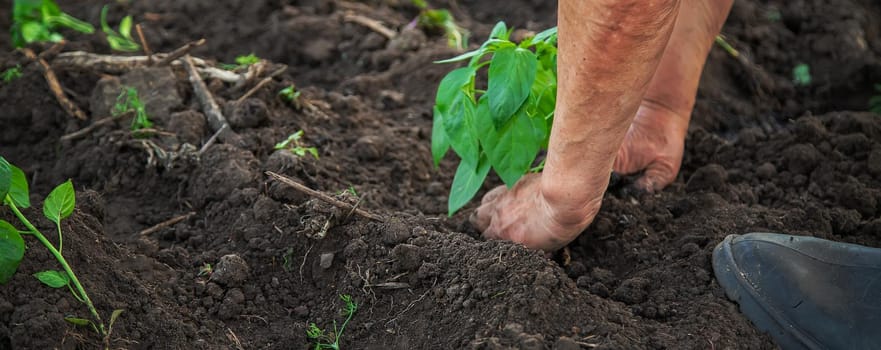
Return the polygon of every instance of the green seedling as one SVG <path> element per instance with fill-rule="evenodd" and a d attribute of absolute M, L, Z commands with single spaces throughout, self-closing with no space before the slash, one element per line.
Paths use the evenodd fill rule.
<path fill-rule="evenodd" d="M 102 30 L 105 34 L 109 44 L 113 50 L 128 52 L 138 51 L 140 47 L 131 36 L 132 22 L 132 16 L 125 16 L 121 21 L 119 25 L 119 31 L 117 32 L 110 27 L 106 19 L 109 8 L 106 4 L 102 9 L 100 19 Z"/>
<path fill-rule="evenodd" d="M 300 130 L 288 136 L 285 140 L 280 142 L 275 145 L 274 149 L 279 150 L 287 150 L 296 155 L 302 157 L 309 153 L 317 160 L 319 159 L 318 150 L 314 147 L 305 147 L 301 142 L 304 133 L 303 130 Z"/>
<path fill-rule="evenodd" d="M 35 273 L 34 277 L 47 286 L 54 288 L 67 288 L 77 300 L 86 305 L 91 315 L 91 319 L 75 317 L 65 317 L 65 320 L 75 325 L 90 326 L 104 338 L 105 347 L 109 347 L 109 338 L 112 331 L 112 325 L 123 310 L 113 310 L 107 329 L 86 291 L 63 255 L 63 241 L 61 221 L 71 215 L 75 206 L 75 192 L 70 179 L 53 189 L 43 202 L 43 215 L 54 224 L 57 231 L 57 246 L 50 242 L 31 222 L 20 210 L 31 207 L 29 188 L 24 172 L 0 156 L 0 198 L 4 204 L 27 230 L 18 230 L 13 224 L 0 219 L 0 284 L 6 284 L 13 277 L 24 255 L 25 243 L 22 235 L 33 237 L 43 245 L 61 265 L 62 270 L 47 270 Z"/>
<path fill-rule="evenodd" d="M 509 39 L 512 29 L 508 29 L 504 22 L 499 22 L 493 29 L 489 39 L 477 49 L 438 63 L 468 61 L 468 65 L 449 72 L 440 83 L 437 92 L 432 133 L 432 154 L 436 167 L 450 148 L 459 156 L 460 162 L 453 181 L 448 202 L 448 212 L 450 216 L 472 199 L 492 168 L 507 186 L 511 187 L 532 168 L 540 151 L 547 148 L 554 113 L 557 85 L 557 29 L 551 28 L 517 43 Z M 486 82 L 478 82 L 478 71 L 487 66 Z M 485 85 L 487 90 L 477 89 Z"/>
<path fill-rule="evenodd" d="M 869 110 L 874 113 L 881 115 L 881 84 L 875 84 L 874 88 L 877 94 L 871 97 L 869 101 Z"/>
<path fill-rule="evenodd" d="M 443 31 L 448 41 L 448 46 L 455 49 L 464 50 L 468 45 L 467 40 L 469 35 L 468 31 L 458 25 L 450 11 L 443 9 L 432 9 L 425 0 L 412 0 L 413 4 L 420 9 L 420 13 L 412 24 L 417 24 L 425 30 L 434 31 Z"/>
<path fill-rule="evenodd" d="M 298 108 L 300 107 L 300 103 L 299 98 L 301 95 L 301 91 L 297 90 L 294 84 L 291 85 L 279 91 L 278 95 L 285 101 L 289 103 L 293 104 Z"/>
<path fill-rule="evenodd" d="M 112 116 L 117 116 L 131 112 L 135 114 L 131 125 L 131 130 L 134 131 L 151 128 L 153 125 L 148 116 L 146 111 L 146 107 L 139 98 L 137 89 L 130 87 L 124 87 L 123 90 L 118 97 L 112 111 Z"/>
<path fill-rule="evenodd" d="M 343 294 L 339 297 L 345 304 L 345 308 L 341 311 L 341 315 L 346 318 L 338 330 L 336 320 L 333 321 L 333 332 L 328 332 L 320 328 L 314 323 L 310 323 L 309 328 L 307 331 L 307 336 L 315 342 L 314 350 L 329 349 L 340 350 L 340 339 L 347 325 L 357 310 L 358 306 L 352 299 L 350 295 Z"/>
<path fill-rule="evenodd" d="M 812 81 L 812 77 L 810 71 L 810 66 L 804 63 L 800 63 L 794 67 L 792 72 L 794 84 L 798 86 L 806 86 L 810 85 Z"/>
<path fill-rule="evenodd" d="M 14 0 L 13 7 L 11 32 L 13 45 L 18 48 L 34 42 L 60 42 L 65 38 L 57 31 L 62 28 L 69 28 L 79 32 L 90 34 L 94 32 L 94 27 L 90 24 L 82 21 L 62 12 L 54 0 Z"/>
<path fill-rule="evenodd" d="M 22 75 L 22 70 L 20 65 L 16 65 L 15 67 L 8 68 L 0 75 L 5 83 L 9 83 L 21 77 Z"/>
<path fill-rule="evenodd" d="M 251 54 L 237 56 L 235 59 L 236 64 L 219 64 L 220 68 L 227 70 L 237 70 L 241 69 L 246 68 L 251 65 L 258 63 L 261 59 L 253 53 L 249 53 Z"/>
<path fill-rule="evenodd" d="M 203 265 L 199 267 L 198 277 L 199 276 L 201 277 L 206 276 L 210 277 L 213 273 L 213 268 L 211 264 L 209 263 L 204 263 Z"/>

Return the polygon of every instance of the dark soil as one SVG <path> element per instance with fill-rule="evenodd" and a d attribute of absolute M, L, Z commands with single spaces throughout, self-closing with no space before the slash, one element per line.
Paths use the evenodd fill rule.
<path fill-rule="evenodd" d="M 207 81 L 244 144 L 215 143 L 201 156 L 158 162 L 153 145 L 132 137 L 125 122 L 108 125 L 78 140 L 60 141 L 61 136 L 91 124 L 68 117 L 51 95 L 38 67 L 10 48 L 5 34 L 0 36 L 0 70 L 21 63 L 25 76 L 0 87 L 0 154 L 24 169 L 31 181 L 32 202 L 40 202 L 54 185 L 71 178 L 78 192 L 76 212 L 65 224 L 65 254 L 106 319 L 112 309 L 126 309 L 113 328 L 112 348 L 153 349 L 305 349 L 310 345 L 305 332 L 310 321 L 326 328 L 341 320 L 339 294 L 350 294 L 361 306 L 341 338 L 344 349 L 663 349 L 763 349 L 775 346 L 740 314 L 715 282 L 709 260 L 713 247 L 727 235 L 758 231 L 788 232 L 881 247 L 881 116 L 862 111 L 881 77 L 881 5 L 870 0 L 737 1 L 723 33 L 750 61 L 742 64 L 717 47 L 711 52 L 700 90 L 680 176 L 674 184 L 655 196 L 635 193 L 628 179 L 615 176 L 597 220 L 562 254 L 551 260 L 512 243 L 482 240 L 466 221 L 475 204 L 450 219 L 444 213 L 455 161 L 451 156 L 433 170 L 429 148 L 434 87 L 450 67 L 430 63 L 455 54 L 438 34 L 406 29 L 393 41 L 342 18 L 347 9 L 378 20 L 402 30 L 417 12 L 404 1 L 370 1 L 359 4 L 337 1 L 162 1 L 113 4 L 111 18 L 133 13 L 156 51 L 167 52 L 199 37 L 209 41 L 193 55 L 224 62 L 251 52 L 291 68 L 239 107 L 231 103 L 245 92 L 218 81 Z M 182 69 L 141 69 L 116 77 L 89 70 L 58 69 L 67 93 L 96 120 L 103 118 L 120 85 L 133 85 L 148 96 L 157 128 L 174 134 L 146 139 L 167 152 L 200 146 L 212 135 Z M 62 317 L 88 313 L 67 291 L 45 288 L 30 274 L 57 266 L 34 240 L 17 275 L 0 290 L 0 349 L 97 348 L 100 342 L 92 331 L 67 324 Z M 517 27 L 537 30 L 554 25 L 555 4 L 541 1 L 486 2 L 468 0 L 434 5 L 448 7 L 480 41 L 499 18 Z M 342 191 L 351 187 L 362 197 L 361 207 L 385 217 L 385 223 L 351 216 L 269 179 L 263 171 L 278 172 L 351 203 L 357 200 Z M 306 145 L 318 147 L 320 160 L 272 150 L 275 143 L 302 128 Z M 97 24 L 102 1 L 71 1 L 61 6 L 71 14 Z M 108 53 L 100 36 L 73 36 L 65 49 Z M 276 91 L 293 83 L 303 90 L 301 110 L 277 98 Z M 793 85 L 790 72 L 797 63 L 810 64 L 814 82 L 806 87 Z M 158 223 L 191 212 L 195 215 L 151 234 L 138 233 Z M 8 29 L 9 1 L 0 1 L 0 27 Z M 37 219 L 41 212 L 38 205 L 24 213 Z M 51 232 L 48 220 L 37 225 Z"/>

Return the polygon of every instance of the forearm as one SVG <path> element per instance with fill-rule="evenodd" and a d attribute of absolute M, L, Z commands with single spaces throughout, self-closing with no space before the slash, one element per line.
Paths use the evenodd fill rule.
<path fill-rule="evenodd" d="M 559 38 L 557 106 L 542 183 L 542 191 L 548 202 L 562 211 L 561 220 L 578 220 L 579 214 L 601 197 L 608 184 L 608 179 L 616 153 L 653 75 L 669 38 L 678 12 L 679 0 L 603 0 L 597 1 L 561 0 L 559 4 L 558 26 Z"/>
<path fill-rule="evenodd" d="M 685 120 L 681 126 L 686 128 L 691 115 L 701 74 L 708 54 L 729 13 L 733 0 L 682 0 L 682 5 L 672 34 L 658 68 L 650 83 L 644 99 L 649 102 L 670 110 Z"/>

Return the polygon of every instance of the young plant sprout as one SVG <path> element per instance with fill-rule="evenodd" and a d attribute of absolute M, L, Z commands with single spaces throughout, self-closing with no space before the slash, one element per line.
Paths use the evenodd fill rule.
<path fill-rule="evenodd" d="M 113 108 L 112 113 L 113 116 L 117 116 L 129 112 L 134 112 L 134 117 L 131 126 L 131 130 L 136 131 L 138 130 L 151 128 L 153 124 L 149 119 L 146 111 L 146 107 L 139 98 L 137 89 L 130 87 L 124 87 L 123 90 L 117 98 L 117 101 Z"/>
<path fill-rule="evenodd" d="M 303 130 L 300 130 L 288 136 L 285 140 L 280 142 L 275 145 L 274 149 L 279 150 L 287 150 L 296 155 L 300 157 L 305 156 L 307 152 L 312 155 L 316 160 L 319 159 L 318 150 L 314 147 L 306 147 L 301 143 L 301 139 L 304 133 Z"/>
<path fill-rule="evenodd" d="M 434 31 L 443 31 L 447 38 L 449 47 L 461 50 L 467 48 L 468 31 L 459 26 L 450 12 L 445 9 L 431 9 L 425 0 L 412 0 L 413 4 L 420 9 L 420 14 L 411 24 L 411 26 L 417 23 L 425 30 Z"/>
<path fill-rule="evenodd" d="M 0 156 L 0 199 L 27 230 L 20 230 L 9 222 L 0 219 L 0 284 L 6 284 L 14 275 L 24 255 L 25 245 L 22 235 L 34 237 L 38 241 L 52 254 L 61 266 L 62 270 L 48 270 L 35 273 L 34 277 L 51 288 L 67 288 L 77 300 L 86 305 L 91 315 L 91 319 L 68 316 L 64 320 L 76 325 L 90 325 L 104 340 L 105 346 L 109 346 L 109 339 L 113 323 L 123 310 L 113 310 L 108 326 L 106 327 L 88 294 L 63 255 L 63 241 L 61 221 L 72 214 L 75 204 L 75 192 L 70 179 L 53 189 L 43 203 L 43 215 L 55 225 L 57 232 L 57 246 L 50 242 L 31 222 L 20 210 L 30 207 L 29 188 L 24 172 Z"/>
<path fill-rule="evenodd" d="M 477 49 L 438 63 L 448 63 L 468 60 L 468 65 L 451 71 L 441 81 L 437 92 L 432 133 L 432 154 L 436 167 L 450 148 L 459 156 L 460 162 L 454 178 L 448 202 L 448 212 L 450 216 L 473 198 L 492 167 L 509 188 L 533 167 L 540 150 L 547 148 L 554 113 L 557 84 L 557 29 L 551 28 L 517 43 L 509 39 L 511 32 L 502 21 L 494 27 L 488 40 Z M 487 82 L 478 84 L 475 80 L 480 76 L 477 72 L 487 66 Z M 476 86 L 488 86 L 485 91 Z"/>
<path fill-rule="evenodd" d="M 301 95 L 300 91 L 296 89 L 295 85 L 291 84 L 291 85 L 279 91 L 278 95 L 285 101 L 294 104 L 298 109 L 300 105 L 299 98 Z"/>
<path fill-rule="evenodd" d="M 7 69 L 1 73 L 2 79 L 5 83 L 9 83 L 21 77 L 22 75 L 22 70 L 20 64 L 15 66 Z"/>
<path fill-rule="evenodd" d="M 810 85 L 812 81 L 812 77 L 810 71 L 810 66 L 804 63 L 800 63 L 793 68 L 793 82 L 798 86 L 806 86 Z"/>
<path fill-rule="evenodd" d="M 236 70 L 246 68 L 249 66 L 260 62 L 260 58 L 253 53 L 249 53 L 251 54 L 237 56 L 235 59 L 236 64 L 219 64 L 220 68 L 227 70 Z"/>
<path fill-rule="evenodd" d="M 82 21 L 62 12 L 54 0 L 13 0 L 12 26 L 11 30 L 13 45 L 17 48 L 36 42 L 60 42 L 65 38 L 57 31 L 62 28 L 69 28 L 83 33 L 90 34 L 94 32 L 94 27 L 90 24 Z"/>
<path fill-rule="evenodd" d="M 344 294 L 339 297 L 345 304 L 344 308 L 341 312 L 342 316 L 346 318 L 338 330 L 336 320 L 333 321 L 333 330 L 331 333 L 320 328 L 314 323 L 310 323 L 309 328 L 307 331 L 307 336 L 315 342 L 314 350 L 331 349 L 340 350 L 340 339 L 347 325 L 357 310 L 358 306 L 352 299 L 350 295 Z"/>
<path fill-rule="evenodd" d="M 138 51 L 140 47 L 131 36 L 132 20 L 132 16 L 125 16 L 121 21 L 119 25 L 119 31 L 117 32 L 110 27 L 106 19 L 109 8 L 106 4 L 102 9 L 100 19 L 102 30 L 106 35 L 107 41 L 113 50 L 128 52 Z"/>

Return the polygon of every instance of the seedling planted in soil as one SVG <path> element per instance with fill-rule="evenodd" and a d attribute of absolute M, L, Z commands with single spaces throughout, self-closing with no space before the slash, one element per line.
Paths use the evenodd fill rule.
<path fill-rule="evenodd" d="M 307 331 L 307 336 L 315 342 L 314 350 L 328 349 L 340 350 L 340 339 L 347 325 L 357 310 L 358 306 L 352 299 L 350 295 L 344 294 L 339 297 L 345 304 L 345 308 L 341 311 L 341 315 L 346 318 L 338 330 L 336 320 L 333 321 L 333 332 L 328 332 L 320 328 L 314 323 L 310 323 L 309 327 Z"/>
<path fill-rule="evenodd" d="M 287 150 L 296 155 L 300 157 L 305 156 L 307 152 L 313 156 L 316 160 L 319 159 L 318 150 L 314 147 L 305 147 L 300 141 L 304 133 L 303 130 L 300 130 L 290 135 L 284 140 L 276 144 L 274 148 L 277 150 Z"/>
<path fill-rule="evenodd" d="M 504 22 L 499 22 L 493 29 L 489 39 L 476 50 L 437 63 L 448 63 L 468 60 L 468 65 L 451 71 L 441 81 L 437 92 L 432 133 L 432 154 L 436 166 L 451 147 L 459 157 L 460 162 L 453 181 L 448 203 L 449 216 L 467 203 L 477 192 L 492 167 L 508 187 L 512 186 L 531 169 L 540 150 L 546 149 L 554 113 L 557 84 L 557 29 L 551 28 L 517 43 L 509 40 L 512 30 L 507 28 Z M 478 71 L 487 66 L 487 82 L 477 82 Z"/>
<path fill-rule="evenodd" d="M 1 75 L 2 75 L 2 79 L 5 83 L 9 83 L 21 77 L 22 75 L 21 65 L 15 65 L 17 66 L 6 69 Z"/>
<path fill-rule="evenodd" d="M 418 23 L 419 26 L 428 31 L 443 31 L 448 41 L 448 46 L 455 49 L 464 50 L 468 44 L 468 32 L 457 24 L 453 16 L 448 9 L 432 9 L 425 0 L 412 0 L 413 4 L 420 9 L 420 13 L 411 25 Z"/>
<path fill-rule="evenodd" d="M 124 87 L 123 90 L 117 98 L 117 101 L 113 108 L 112 113 L 113 116 L 118 116 L 128 112 L 134 112 L 134 117 L 131 126 L 131 130 L 135 131 L 150 128 L 154 125 L 147 116 L 146 107 L 139 98 L 137 89 L 130 87 Z"/>
<path fill-rule="evenodd" d="M 75 192 L 70 179 L 56 187 L 43 202 L 43 215 L 56 225 L 58 241 L 57 249 L 19 210 L 30 207 L 29 188 L 24 172 L 0 157 L 0 196 L 2 203 L 10 209 L 27 230 L 21 231 L 7 221 L 0 220 L 0 284 L 6 284 L 15 273 L 24 255 L 25 245 L 22 235 L 30 235 L 36 238 L 55 258 L 64 270 L 48 270 L 35 273 L 34 277 L 51 288 L 62 288 L 67 287 L 76 299 L 87 306 L 93 318 L 65 317 L 66 321 L 76 325 L 89 325 L 103 337 L 105 346 L 109 347 L 109 340 L 113 324 L 123 310 L 113 310 L 107 329 L 98 312 L 81 283 L 63 255 L 63 241 L 61 221 L 72 214 L 75 204 Z"/>
<path fill-rule="evenodd" d="M 106 4 L 102 9 L 100 19 L 102 30 L 106 35 L 107 41 L 113 50 L 128 52 L 138 51 L 140 47 L 131 36 L 132 20 L 132 16 L 125 16 L 121 21 L 119 25 L 119 31 L 117 32 L 110 27 L 106 19 L 109 8 Z"/>
<path fill-rule="evenodd" d="M 235 59 L 236 64 L 219 64 L 220 68 L 227 70 L 236 70 L 241 69 L 260 62 L 260 58 L 253 53 L 249 53 L 251 54 L 237 56 Z"/>
<path fill-rule="evenodd" d="M 296 89 L 295 85 L 291 84 L 291 85 L 279 91 L 278 95 L 285 101 L 292 104 L 299 109 L 300 107 L 299 97 L 301 96 L 301 92 Z"/>
<path fill-rule="evenodd" d="M 61 42 L 64 38 L 57 30 L 66 27 L 84 33 L 90 34 L 94 32 L 94 27 L 90 24 L 82 21 L 62 12 L 54 0 L 17 0 L 13 1 L 12 26 L 11 30 L 13 45 L 18 48 L 34 42 Z"/>
<path fill-rule="evenodd" d="M 793 69 L 793 82 L 798 86 L 806 86 L 810 85 L 812 81 L 812 77 L 810 71 L 810 66 L 806 64 L 802 63 L 797 65 Z"/>

